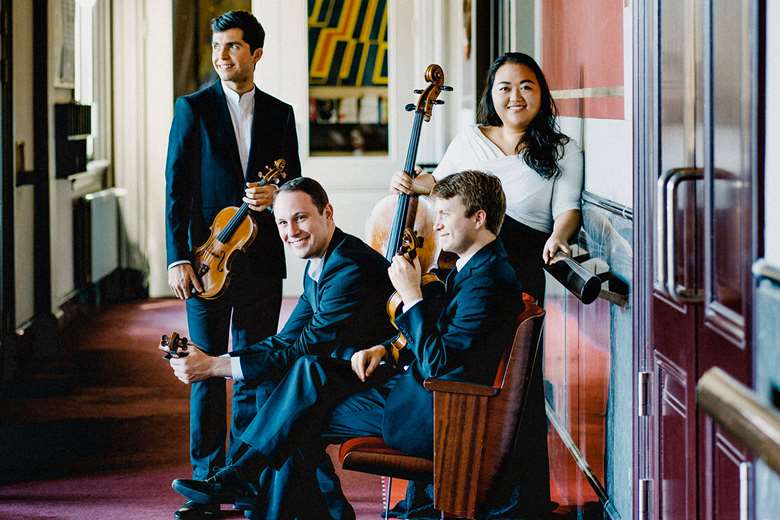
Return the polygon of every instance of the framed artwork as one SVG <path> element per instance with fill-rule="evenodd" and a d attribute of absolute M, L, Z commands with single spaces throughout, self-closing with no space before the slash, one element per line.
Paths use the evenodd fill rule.
<path fill-rule="evenodd" d="M 309 141 L 310 155 L 386 155 L 388 151 L 387 101 L 388 97 L 388 27 L 387 0 L 308 0 L 309 96 Z"/>

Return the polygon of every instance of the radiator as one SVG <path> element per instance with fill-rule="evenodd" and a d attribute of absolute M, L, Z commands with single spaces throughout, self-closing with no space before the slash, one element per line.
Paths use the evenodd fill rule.
<path fill-rule="evenodd" d="M 119 267 L 118 191 L 115 187 L 85 195 L 76 200 L 74 211 L 74 264 L 75 282 L 76 288 L 83 288 L 98 282 Z"/>

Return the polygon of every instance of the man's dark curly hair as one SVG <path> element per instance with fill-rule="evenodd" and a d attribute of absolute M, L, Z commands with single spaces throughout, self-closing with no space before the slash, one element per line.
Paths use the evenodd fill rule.
<path fill-rule="evenodd" d="M 515 150 L 531 168 L 544 178 L 556 177 L 560 172 L 558 161 L 563 157 L 564 147 L 569 141 L 569 137 L 560 132 L 557 122 L 557 110 L 544 74 L 534 59 L 526 54 L 518 52 L 508 52 L 497 58 L 491 65 L 487 74 L 486 84 L 478 108 L 477 120 L 479 124 L 499 127 L 504 125 L 494 107 L 491 94 L 497 70 L 506 63 L 523 65 L 531 69 L 536 76 L 541 93 L 541 106 L 539 112 L 526 129 L 516 146 Z"/>
<path fill-rule="evenodd" d="M 249 12 L 243 10 L 227 11 L 223 14 L 214 18 L 209 22 L 213 33 L 226 31 L 235 28 L 241 29 L 243 33 L 243 40 L 249 45 L 251 53 L 258 48 L 262 48 L 264 44 L 265 32 L 262 26 L 256 18 Z"/>

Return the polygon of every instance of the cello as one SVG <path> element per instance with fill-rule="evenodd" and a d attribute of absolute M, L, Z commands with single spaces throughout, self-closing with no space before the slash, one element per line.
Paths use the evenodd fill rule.
<path fill-rule="evenodd" d="M 433 210 L 429 200 L 418 196 L 401 193 L 387 196 L 378 203 L 372 211 L 367 224 L 367 234 L 371 247 L 380 252 L 384 249 L 385 258 L 390 262 L 396 254 L 402 254 L 411 262 L 418 256 L 424 274 L 421 281 L 424 292 L 443 291 L 443 283 L 429 270 L 435 266 L 438 252 L 438 243 L 433 232 Z M 430 121 L 433 106 L 445 103 L 437 98 L 442 91 L 453 91 L 452 87 L 444 85 L 444 72 L 440 65 L 432 64 L 425 69 L 425 80 L 429 83 L 425 90 L 415 90 L 415 94 L 420 94 L 417 104 L 409 104 L 405 107 L 407 111 L 414 111 L 414 117 L 404 170 L 412 179 L 416 176 L 415 165 L 423 121 Z M 391 322 L 395 327 L 395 320 L 402 303 L 397 293 L 393 293 L 387 302 L 387 311 Z M 400 334 L 393 342 L 393 356 L 397 359 L 397 351 L 403 349 L 407 340 Z M 388 229 L 386 225 L 392 213 L 392 224 Z"/>
<path fill-rule="evenodd" d="M 238 250 L 244 251 L 253 241 L 257 233 L 257 225 L 253 219 L 249 217 L 249 205 L 244 203 L 238 208 L 232 206 L 224 208 L 218 212 L 212 223 L 210 236 L 204 243 L 193 251 L 195 274 L 199 277 L 204 291 L 196 295 L 200 298 L 210 300 L 219 298 L 227 287 L 230 280 L 230 267 L 233 255 Z M 272 167 L 268 166 L 257 184 L 263 186 L 274 183 L 286 177 L 285 167 L 287 162 L 283 159 L 277 159 Z"/>

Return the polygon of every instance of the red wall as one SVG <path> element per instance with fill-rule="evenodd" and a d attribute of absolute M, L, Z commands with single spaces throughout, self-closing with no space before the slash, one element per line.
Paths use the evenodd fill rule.
<path fill-rule="evenodd" d="M 623 0 L 546 0 L 542 3 L 542 67 L 552 90 L 624 86 L 623 48 Z M 613 119 L 624 119 L 624 100 L 621 96 L 595 97 L 580 99 L 555 100 L 561 115 L 568 116 Z"/>

